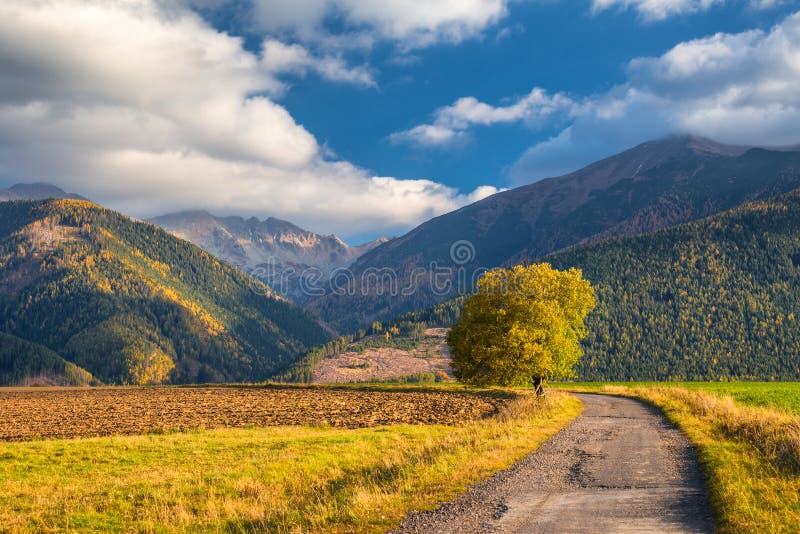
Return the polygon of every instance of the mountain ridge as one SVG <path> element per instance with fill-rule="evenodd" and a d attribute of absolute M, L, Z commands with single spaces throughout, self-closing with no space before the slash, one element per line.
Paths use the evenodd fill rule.
<path fill-rule="evenodd" d="M 800 379 L 800 266 L 800 188 L 775 197 L 749 202 L 704 218 L 636 236 L 619 236 L 548 255 L 540 259 L 558 269 L 579 268 L 595 289 L 597 304 L 586 320 L 589 335 L 582 343 L 585 355 L 575 367 L 578 381 L 728 381 L 732 380 L 793 381 Z M 383 324 L 384 330 L 395 326 L 405 331 L 450 326 L 459 318 L 465 297 L 459 295 L 428 309 L 403 314 Z M 301 378 L 311 375 L 316 361 L 298 360 L 294 376 Z"/>
<path fill-rule="evenodd" d="M 392 268 L 397 270 L 397 279 L 393 283 L 402 287 L 414 284 L 412 292 L 389 299 L 386 285 L 369 287 L 367 291 L 354 295 L 330 293 L 311 302 L 308 307 L 339 330 L 350 330 L 412 310 L 428 307 L 447 298 L 447 294 L 436 294 L 431 288 L 432 266 L 448 268 L 454 275 L 466 271 L 466 278 L 471 279 L 478 270 L 539 258 L 556 251 L 618 235 L 636 235 L 698 219 L 752 200 L 774 196 L 800 186 L 800 152 L 731 146 L 692 136 L 674 136 L 662 140 L 646 142 L 569 174 L 501 192 L 455 211 L 429 220 L 407 233 L 364 254 L 352 266 L 356 278 L 373 269 Z M 472 251 L 468 262 L 451 258 L 451 246 L 467 241 Z"/>
<path fill-rule="evenodd" d="M 337 269 L 347 267 L 366 252 L 385 242 L 385 237 L 352 247 L 334 234 L 319 234 L 301 228 L 293 223 L 273 217 L 260 220 L 255 217 L 245 218 L 238 216 L 216 216 L 204 210 L 192 210 L 154 217 L 148 220 L 173 234 L 194 243 L 215 256 L 260 279 L 279 293 L 301 303 L 310 297 L 301 280 L 302 276 L 321 275 L 318 285 Z"/>
<path fill-rule="evenodd" d="M 44 200 L 49 198 L 60 199 L 89 200 L 87 198 L 75 193 L 69 193 L 58 187 L 52 184 L 41 182 L 34 182 L 30 183 L 17 183 L 5 189 L 0 189 L 0 202 L 15 200 Z"/>

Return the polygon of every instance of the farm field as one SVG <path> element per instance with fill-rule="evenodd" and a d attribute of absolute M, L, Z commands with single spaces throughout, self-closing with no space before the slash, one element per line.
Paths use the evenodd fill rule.
<path fill-rule="evenodd" d="M 428 388 L 411 391 L 407 388 L 396 392 L 365 390 L 324 390 L 317 407 L 323 410 L 340 392 L 361 399 L 352 410 L 381 410 L 381 404 L 390 404 L 384 411 L 414 412 L 401 400 L 393 402 L 385 395 L 422 401 L 440 395 L 443 407 L 472 406 L 464 398 L 475 397 L 471 422 L 463 412 L 458 420 L 440 419 L 451 424 L 402 424 L 357 428 L 305 425 L 214 429 L 141 435 L 122 435 L 74 439 L 45 439 L 17 442 L 0 442 L 0 524 L 9 532 L 71 530 L 90 531 L 380 532 L 397 525 L 408 510 L 430 508 L 464 490 L 470 484 L 504 468 L 529 453 L 580 413 L 580 401 L 558 392 L 539 402 L 529 395 L 504 392 L 455 393 Z M 182 395 L 184 391 L 218 393 L 215 388 L 158 388 L 151 391 Z M 144 393 L 139 389 L 114 390 L 136 399 Z M 294 421 L 311 419 L 299 404 Z M 275 390 L 231 389 L 226 393 L 264 391 L 275 397 Z M 199 397 L 183 395 L 184 410 Z M 292 390 L 292 394 L 307 397 L 318 392 Z M 1 397 L 0 407 L 6 408 L 8 397 Z M 396 421 L 408 416 L 397 414 Z"/>
<path fill-rule="evenodd" d="M 353 428 L 397 424 L 456 424 L 485 417 L 496 412 L 509 397 L 500 393 L 479 395 L 453 391 L 332 388 L 286 387 L 129 387 L 81 388 L 0 388 L 0 440 L 21 440 L 39 438 L 65 438 L 161 432 L 193 429 L 288 425 L 324 425 Z"/>

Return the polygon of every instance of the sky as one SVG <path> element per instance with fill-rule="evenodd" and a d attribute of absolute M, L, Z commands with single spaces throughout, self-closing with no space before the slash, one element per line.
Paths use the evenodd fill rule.
<path fill-rule="evenodd" d="M 771 146 L 800 144 L 800 1 L 794 0 L 326 0 L 3 0 L 0 6 L 0 185 L 45 181 L 140 218 L 189 209 L 206 209 L 216 214 L 283 218 L 319 233 L 337 233 L 352 244 L 381 235 L 398 235 L 426 220 L 502 190 L 566 173 L 642 142 L 674 134 L 694 134 L 733 144 Z"/>

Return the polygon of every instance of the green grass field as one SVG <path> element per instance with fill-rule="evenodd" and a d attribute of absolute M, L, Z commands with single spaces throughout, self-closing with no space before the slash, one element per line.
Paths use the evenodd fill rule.
<path fill-rule="evenodd" d="M 639 387 L 667 387 L 671 386 L 685 388 L 691 390 L 698 390 L 731 397 L 738 402 L 753 406 L 770 407 L 800 415 L 800 382 L 626 382 L 613 384 L 634 388 Z M 601 389 L 612 383 L 580 382 L 582 383 L 563 383 L 553 384 L 558 388 L 570 388 Z"/>

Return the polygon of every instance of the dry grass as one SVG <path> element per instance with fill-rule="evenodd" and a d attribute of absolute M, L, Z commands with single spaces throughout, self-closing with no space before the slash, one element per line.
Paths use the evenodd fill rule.
<path fill-rule="evenodd" d="M 321 427 L 287 427 L 224 429 L 160 435 L 103 437 L 87 439 L 0 443 L 0 530 L 17 531 L 262 532 L 380 532 L 395 526 L 410 509 L 430 508 L 464 490 L 466 486 L 504 468 L 531 451 L 580 413 L 580 402 L 564 394 L 554 394 L 542 404 L 525 395 L 507 402 L 495 417 L 453 425 L 403 425 L 356 429 Z"/>
<path fill-rule="evenodd" d="M 672 403 L 680 403 L 680 408 L 713 425 L 727 437 L 753 445 L 772 462 L 800 475 L 800 418 L 768 408 L 753 407 L 737 403 L 730 396 L 721 396 L 678 388 L 654 389 L 646 392 L 636 391 L 639 395 L 661 399 L 668 397 Z"/>
<path fill-rule="evenodd" d="M 598 389 L 604 392 L 640 398 L 658 407 L 687 434 L 697 448 L 700 461 L 707 479 L 709 492 L 721 532 L 741 533 L 760 532 L 800 532 L 800 417 L 785 411 L 736 403 L 731 397 L 677 387 L 656 386 L 646 387 L 630 387 L 609 385 Z"/>

